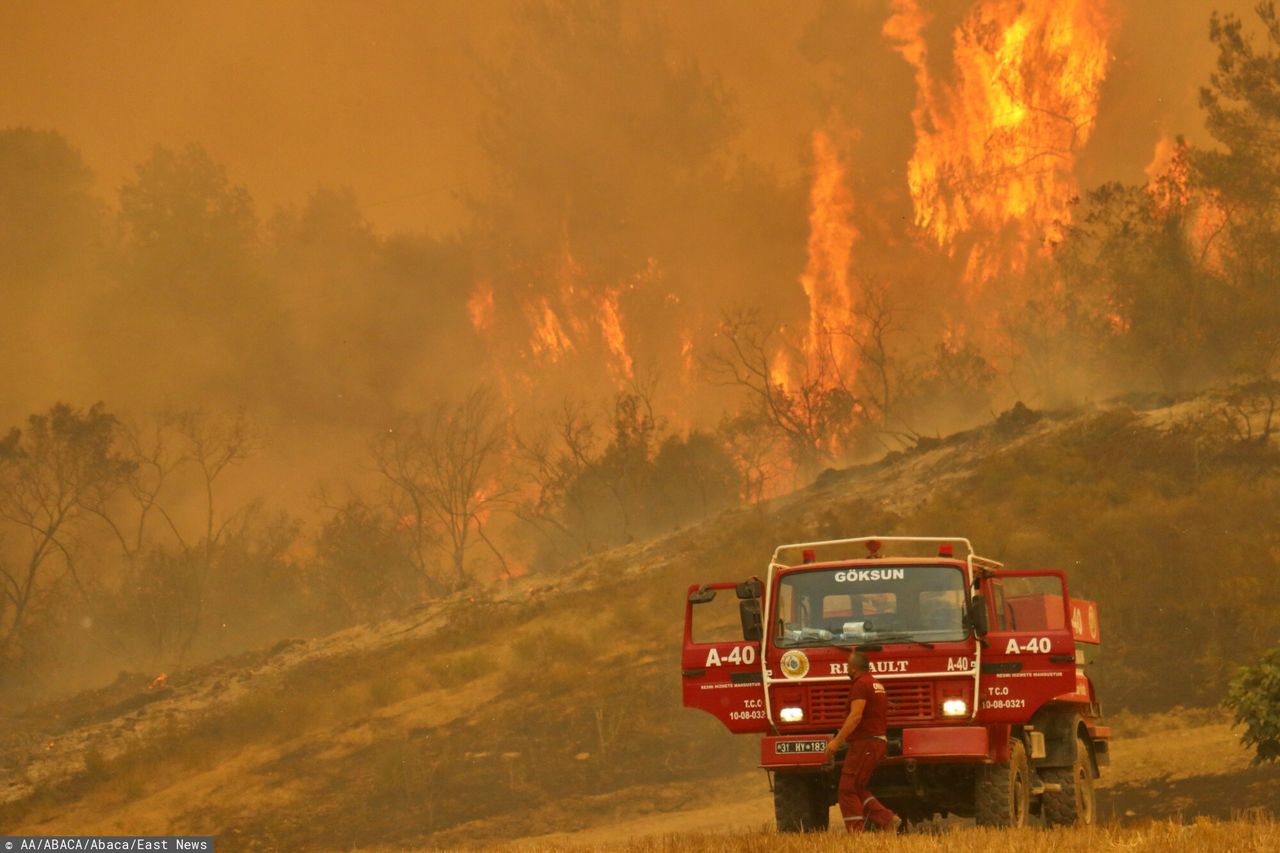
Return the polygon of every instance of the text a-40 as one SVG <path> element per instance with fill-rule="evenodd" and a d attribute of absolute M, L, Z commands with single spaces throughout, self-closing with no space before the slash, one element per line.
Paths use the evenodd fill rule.
<path fill-rule="evenodd" d="M 749 645 L 740 645 L 723 654 L 714 647 L 710 648 L 704 666 L 707 667 L 720 666 L 724 664 L 739 665 L 750 665 L 756 663 L 756 647 Z"/>
<path fill-rule="evenodd" d="M 1037 653 L 1046 654 L 1050 652 L 1052 645 L 1049 637 L 1032 637 L 1021 643 L 1015 638 L 1011 637 L 1007 642 L 1004 654 Z"/>

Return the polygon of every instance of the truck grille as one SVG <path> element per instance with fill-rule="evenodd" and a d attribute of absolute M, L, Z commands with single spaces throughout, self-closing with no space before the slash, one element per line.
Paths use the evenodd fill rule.
<path fill-rule="evenodd" d="M 933 691 L 933 682 L 897 683 L 890 682 L 886 686 L 888 697 L 888 718 L 891 725 L 932 719 L 934 710 Z"/>
<path fill-rule="evenodd" d="M 886 688 L 888 700 L 888 724 L 894 726 L 929 720 L 934 716 L 933 684 L 929 682 L 912 682 L 882 681 Z M 818 684 L 811 686 L 809 694 L 809 720 L 816 724 L 840 726 L 848 716 L 849 687 L 843 684 Z"/>
<path fill-rule="evenodd" d="M 809 697 L 809 710 L 810 720 L 814 723 L 827 724 L 840 726 L 848 716 L 849 692 L 848 686 L 837 684 L 821 684 L 810 687 Z"/>

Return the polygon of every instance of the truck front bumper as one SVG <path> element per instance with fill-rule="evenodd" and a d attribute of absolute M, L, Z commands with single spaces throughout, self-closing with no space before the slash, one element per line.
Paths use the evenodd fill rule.
<path fill-rule="evenodd" d="M 901 758 L 922 761 L 986 761 L 990 756 L 990 747 L 988 729 L 980 726 L 956 726 L 929 728 L 905 728 L 902 732 Z"/>
<path fill-rule="evenodd" d="M 906 760 L 942 763 L 983 763 L 991 760 L 989 730 L 980 726 L 940 726 L 927 728 L 905 728 L 901 730 L 901 751 L 891 748 L 886 763 Z M 799 769 L 820 769 L 826 761 L 824 746 L 830 735 L 763 736 L 761 743 L 761 766 L 766 769 L 794 768 Z M 898 739 L 891 736 L 891 744 Z"/>

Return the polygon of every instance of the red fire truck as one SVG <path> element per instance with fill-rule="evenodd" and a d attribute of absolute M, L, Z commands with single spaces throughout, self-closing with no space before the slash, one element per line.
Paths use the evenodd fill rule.
<path fill-rule="evenodd" d="M 888 695 L 888 753 L 870 783 L 880 800 L 910 823 L 950 815 L 973 817 L 982 826 L 1022 826 L 1035 817 L 1050 825 L 1091 824 L 1095 817 L 1094 781 L 1109 758 L 1109 735 L 1088 670 L 1101 644 L 1096 603 L 1070 598 L 1062 571 L 1015 571 L 975 554 L 967 538 L 877 536 L 787 545 L 776 548 L 765 578 L 690 586 L 687 597 L 682 663 L 683 705 L 712 713 L 733 733 L 761 735 L 761 766 L 769 773 L 779 831 L 825 831 L 836 793 L 840 763 L 825 767 L 824 746 L 848 715 L 847 655 L 851 647 L 865 651 Z M 723 608 L 726 597 L 736 605 L 731 636 L 706 639 L 700 615 Z M 708 607 L 720 595 L 721 607 Z"/>

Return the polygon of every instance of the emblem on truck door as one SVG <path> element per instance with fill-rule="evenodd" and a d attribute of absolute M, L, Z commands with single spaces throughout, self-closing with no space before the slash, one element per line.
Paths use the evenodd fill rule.
<path fill-rule="evenodd" d="M 801 679 L 809 672 L 810 665 L 807 656 L 803 651 L 792 650 L 785 653 L 781 659 L 781 666 L 784 676 L 790 679 Z"/>

